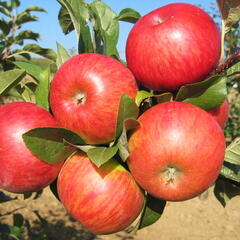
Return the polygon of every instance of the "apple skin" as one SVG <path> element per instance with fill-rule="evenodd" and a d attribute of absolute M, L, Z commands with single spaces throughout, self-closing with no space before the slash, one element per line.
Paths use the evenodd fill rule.
<path fill-rule="evenodd" d="M 61 163 L 54 165 L 49 164 L 41 160 L 31 153 L 24 143 L 21 135 L 33 128 L 40 127 L 57 127 L 57 124 L 52 115 L 44 109 L 32 103 L 22 102 L 13 102 L 15 103 L 10 103 L 0 106 L 0 130 L 1 134 L 0 143 L 0 188 L 10 192 L 18 193 L 22 193 L 38 191 L 50 184 L 57 176 L 63 163 Z"/>
<path fill-rule="evenodd" d="M 98 168 L 92 163 L 86 155 L 82 154 L 75 154 L 68 159 L 61 170 L 57 182 L 57 187 L 59 196 L 64 206 L 68 212 L 86 228 L 90 231 L 96 234 L 108 234 L 120 231 L 126 228 L 135 220 L 142 210 L 144 203 L 144 196 L 143 192 L 139 187 L 130 173 L 116 161 L 113 159 Z"/>
<path fill-rule="evenodd" d="M 128 66 L 135 76 L 137 80 L 147 88 L 160 91 L 176 91 L 180 86 L 204 80 L 216 66 L 220 58 L 221 44 L 221 40 L 219 31 L 216 25 L 207 13 L 194 5 L 183 3 L 174 3 L 159 8 L 141 17 L 131 30 L 128 37 L 126 47 L 126 58 Z"/>
<path fill-rule="evenodd" d="M 198 195 L 208 188 L 217 178 L 224 160 L 225 147 L 225 139 L 221 128 L 211 115 L 205 111 L 191 104 L 180 102 L 167 102 L 155 106 L 145 112 L 139 117 L 140 127 L 133 132 L 129 140 L 129 147 L 130 155 L 128 159 L 128 164 L 131 172 L 139 185 L 153 196 L 170 201 L 178 201 L 190 199 Z"/>
<path fill-rule="evenodd" d="M 114 59 L 100 54 L 87 53 L 77 55 L 71 58 L 62 65 L 55 75 L 51 85 L 50 94 L 50 102 L 53 113 L 60 125 L 77 133 L 89 144 L 99 144 L 111 142 L 114 138 L 120 97 L 125 94 L 134 99 L 138 90 L 135 78 L 129 69 L 121 63 Z"/>
<path fill-rule="evenodd" d="M 222 129 L 223 128 L 224 128 L 228 120 L 229 112 L 229 105 L 228 100 L 226 100 L 218 107 L 207 111 L 207 112 L 212 115 L 217 122 L 218 122 Z"/>

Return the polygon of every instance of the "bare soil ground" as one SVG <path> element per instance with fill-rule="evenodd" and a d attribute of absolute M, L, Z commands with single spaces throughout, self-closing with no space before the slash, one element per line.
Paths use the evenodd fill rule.
<path fill-rule="evenodd" d="M 23 200 L 23 197 L 18 195 L 18 200 L 0 204 L 0 223 L 5 223 L 12 224 L 12 215 L 4 215 L 7 213 L 13 211 L 17 208 L 22 208 L 15 212 L 21 213 L 30 223 L 31 226 L 25 227 L 24 236 L 24 240 L 39 240 L 43 239 L 52 240 L 236 240 L 240 239 L 239 233 L 240 225 L 240 197 L 234 197 L 227 205 L 224 209 L 213 195 L 212 188 L 208 192 L 208 197 L 204 200 L 200 200 L 198 197 L 184 202 L 168 203 L 161 219 L 156 223 L 151 226 L 141 230 L 135 235 L 131 235 L 124 231 L 115 234 L 103 236 L 96 236 L 81 227 L 82 226 L 68 215 L 61 204 L 53 195 L 47 187 L 40 198 L 36 200 L 31 199 Z M 0 240 L 6 240 L 5 238 Z M 42 218 L 45 220 L 40 220 Z"/>

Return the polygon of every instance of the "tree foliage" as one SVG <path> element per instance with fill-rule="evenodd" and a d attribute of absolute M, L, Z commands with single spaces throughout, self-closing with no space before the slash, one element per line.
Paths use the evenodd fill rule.
<path fill-rule="evenodd" d="M 19 55 L 23 56 L 25 58 L 30 59 L 32 54 L 36 54 L 50 59 L 54 61 L 56 57 L 54 52 L 52 50 L 48 49 L 41 48 L 38 44 L 28 44 L 24 46 L 25 40 L 31 40 L 35 42 L 39 40 L 40 36 L 39 33 L 29 30 L 22 30 L 23 25 L 29 22 L 34 22 L 38 20 L 38 17 L 32 14 L 34 12 L 46 12 L 45 9 L 41 8 L 37 6 L 30 6 L 21 12 L 18 11 L 20 4 L 20 0 L 11 0 L 7 1 L 1 1 L 0 4 L 0 63 L 5 71 L 6 70 L 14 67 L 9 61 L 15 60 L 14 56 Z"/>

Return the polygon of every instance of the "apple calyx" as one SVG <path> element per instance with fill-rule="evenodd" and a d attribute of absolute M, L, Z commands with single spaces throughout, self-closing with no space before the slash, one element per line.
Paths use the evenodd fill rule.
<path fill-rule="evenodd" d="M 77 105 L 84 104 L 86 101 L 86 94 L 83 92 L 78 92 L 74 97 L 74 101 Z"/>
<path fill-rule="evenodd" d="M 179 173 L 179 169 L 173 166 L 168 166 L 162 171 L 165 182 L 166 180 L 166 185 L 170 184 L 174 184 L 174 180 L 175 181 L 177 176 Z"/>

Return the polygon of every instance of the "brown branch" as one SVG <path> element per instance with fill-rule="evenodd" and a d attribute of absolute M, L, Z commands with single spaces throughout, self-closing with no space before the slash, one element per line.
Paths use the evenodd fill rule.
<path fill-rule="evenodd" d="M 226 60 L 224 63 L 218 65 L 214 72 L 214 74 L 219 74 L 223 72 L 232 66 L 236 63 L 240 61 L 240 50 L 238 51 L 227 59 Z"/>

